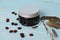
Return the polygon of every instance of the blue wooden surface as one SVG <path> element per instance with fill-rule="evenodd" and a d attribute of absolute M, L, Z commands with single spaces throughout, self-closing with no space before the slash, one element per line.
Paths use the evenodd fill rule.
<path fill-rule="evenodd" d="M 60 17 L 60 0 L 0 0 L 0 40 L 50 40 L 49 34 L 47 34 L 47 33 L 42 23 L 41 23 L 39 27 L 35 29 L 33 29 L 29 27 L 25 27 L 20 24 L 18 26 L 22 27 L 22 30 L 20 30 L 16 33 L 9 33 L 9 30 L 13 29 L 17 29 L 17 26 L 13 26 L 12 27 L 11 22 L 13 22 L 13 21 L 18 23 L 18 21 L 14 20 L 19 16 L 15 16 L 11 14 L 12 11 L 16 11 L 14 12 L 18 13 L 20 7 L 28 5 L 34 5 L 40 8 L 40 12 L 43 12 L 39 14 L 42 16 L 44 15 L 51 16 L 55 16 Z M 22 32 L 25 33 L 26 37 L 25 35 L 25 38 L 22 38 L 18 35 Z M 57 32 L 59 36 L 56 40 L 60 40 L 60 30 L 58 29 L 55 31 Z M 8 23 L 5 22 L 5 18 L 8 18 L 6 17 L 10 18 L 11 21 Z M 9 26 L 11 28 L 7 31 L 6 29 L 5 31 L 5 26 Z M 32 38 L 31 36 L 30 38 L 29 33 L 33 33 L 34 35 Z"/>

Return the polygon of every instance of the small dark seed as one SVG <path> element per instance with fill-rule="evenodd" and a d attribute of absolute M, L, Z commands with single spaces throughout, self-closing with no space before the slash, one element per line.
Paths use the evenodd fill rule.
<path fill-rule="evenodd" d="M 24 33 L 20 33 L 20 35 L 23 39 L 25 37 Z"/>
<path fill-rule="evenodd" d="M 32 32 L 31 34 L 30 32 L 29 36 L 33 36 Z"/>
<path fill-rule="evenodd" d="M 12 14 L 17 15 L 17 13 L 13 12 L 12 13 Z"/>
<path fill-rule="evenodd" d="M 19 24 L 15 23 L 14 23 L 15 26 Z"/>
<path fill-rule="evenodd" d="M 8 31 L 11 33 L 14 31 L 12 30 Z"/>
<path fill-rule="evenodd" d="M 15 19 L 18 20 L 19 20 L 19 18 Z"/>
<path fill-rule="evenodd" d="M 14 25 L 14 22 L 12 22 L 11 25 Z"/>
<path fill-rule="evenodd" d="M 15 33 L 18 31 L 16 30 L 12 31 Z"/>
<path fill-rule="evenodd" d="M 17 29 L 19 30 L 23 28 L 19 27 Z"/>
<path fill-rule="evenodd" d="M 12 12 L 12 14 L 15 14 L 15 12 Z"/>
<path fill-rule="evenodd" d="M 17 13 L 14 14 L 17 15 Z"/>
<path fill-rule="evenodd" d="M 9 18 L 6 18 L 6 22 L 9 22 Z"/>
<path fill-rule="evenodd" d="M 6 27 L 4 28 L 8 30 L 9 28 L 10 27 Z"/>

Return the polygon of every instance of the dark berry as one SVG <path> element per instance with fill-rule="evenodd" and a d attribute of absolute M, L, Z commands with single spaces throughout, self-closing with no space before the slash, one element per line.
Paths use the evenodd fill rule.
<path fill-rule="evenodd" d="M 32 32 L 31 34 L 30 32 L 29 36 L 33 36 Z"/>
<path fill-rule="evenodd" d="M 12 14 L 17 15 L 17 13 L 13 12 L 12 13 Z"/>
<path fill-rule="evenodd" d="M 19 27 L 17 29 L 19 30 L 23 28 Z"/>
<path fill-rule="evenodd" d="M 15 14 L 15 12 L 12 12 L 12 14 Z"/>
<path fill-rule="evenodd" d="M 12 22 L 11 25 L 14 25 L 14 22 Z"/>
<path fill-rule="evenodd" d="M 10 27 L 6 27 L 4 28 L 8 30 L 9 28 Z"/>
<path fill-rule="evenodd" d="M 9 18 L 6 18 L 6 22 L 9 22 Z"/>
<path fill-rule="evenodd" d="M 14 14 L 17 15 L 17 13 Z"/>
<path fill-rule="evenodd" d="M 12 30 L 8 31 L 11 33 L 14 31 Z"/>
<path fill-rule="evenodd" d="M 14 23 L 15 26 L 19 24 L 15 23 Z"/>
<path fill-rule="evenodd" d="M 12 31 L 15 33 L 18 31 L 16 30 Z"/>
<path fill-rule="evenodd" d="M 24 33 L 20 33 L 20 35 L 23 39 L 25 37 Z"/>
<path fill-rule="evenodd" d="M 19 20 L 19 18 L 15 19 L 18 20 Z"/>

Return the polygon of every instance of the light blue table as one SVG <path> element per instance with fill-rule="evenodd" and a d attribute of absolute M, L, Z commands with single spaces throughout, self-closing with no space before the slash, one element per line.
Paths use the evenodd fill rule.
<path fill-rule="evenodd" d="M 49 33 L 48 35 L 45 29 L 45 28 L 42 23 L 41 23 L 39 27 L 35 29 L 33 29 L 30 27 L 25 27 L 20 24 L 19 23 L 18 27 L 22 27 L 22 30 L 18 30 L 18 32 L 16 33 L 9 33 L 9 30 L 14 29 L 12 30 L 17 29 L 17 26 L 13 26 L 12 27 L 11 22 L 17 22 L 18 24 L 18 21 L 14 20 L 19 16 L 12 15 L 11 12 L 14 11 L 17 13 L 18 13 L 20 7 L 28 5 L 34 5 L 40 8 L 40 12 L 41 12 L 40 14 L 41 16 L 45 15 L 50 16 L 55 16 L 60 17 L 60 0 L 0 0 L 0 40 L 50 40 Z M 58 36 L 57 40 L 60 40 L 60 29 L 56 29 L 57 34 L 58 32 L 59 38 Z M 25 38 L 22 38 L 18 35 L 21 33 L 23 33 L 21 32 L 25 33 Z M 8 18 L 6 17 L 10 18 L 11 21 L 8 23 L 5 22 L 5 18 Z M 10 28 L 8 31 L 7 29 L 6 31 L 5 26 L 9 26 Z M 33 33 L 34 35 L 32 38 L 31 36 L 30 38 L 29 33 Z"/>

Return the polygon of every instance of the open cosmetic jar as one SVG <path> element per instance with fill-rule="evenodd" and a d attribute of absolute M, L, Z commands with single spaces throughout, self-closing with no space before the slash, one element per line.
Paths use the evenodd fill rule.
<path fill-rule="evenodd" d="M 18 17 L 19 15 L 19 21 L 22 25 L 27 26 L 32 26 L 37 25 L 40 21 L 39 9 L 36 7 L 31 7 L 33 6 L 29 7 L 31 6 L 27 7 L 29 6 L 20 8 L 19 13 Z"/>

